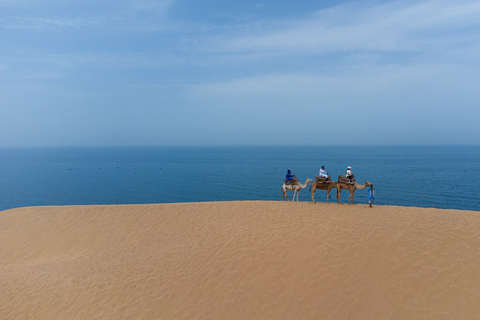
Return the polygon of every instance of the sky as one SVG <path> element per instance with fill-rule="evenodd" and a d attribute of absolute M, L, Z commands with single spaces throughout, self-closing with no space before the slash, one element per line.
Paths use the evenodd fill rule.
<path fill-rule="evenodd" d="M 0 0 L 0 146 L 159 146 L 366 145 L 480 145 L 480 0 L 397 1 L 269 0 L 264 1 L 176 0 Z"/>

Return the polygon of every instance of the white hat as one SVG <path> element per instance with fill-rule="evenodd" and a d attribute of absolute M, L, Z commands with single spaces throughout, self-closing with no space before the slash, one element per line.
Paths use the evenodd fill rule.
<path fill-rule="evenodd" d="M 348 165 L 348 169 L 351 169 L 350 165 L 349 167 Z"/>

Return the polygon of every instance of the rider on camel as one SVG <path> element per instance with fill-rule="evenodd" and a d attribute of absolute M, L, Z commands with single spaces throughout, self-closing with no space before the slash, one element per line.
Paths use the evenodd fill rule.
<path fill-rule="evenodd" d="M 354 179 L 354 175 L 351 171 L 351 167 L 349 165 L 346 172 L 346 176 L 349 181 L 349 184 L 351 184 L 353 179 Z"/>
<path fill-rule="evenodd" d="M 319 171 L 319 175 L 320 177 L 324 177 L 326 178 L 326 182 L 329 183 L 331 182 L 331 177 L 327 174 L 329 173 L 325 171 L 325 167 L 323 164 L 321 168 Z"/>
<path fill-rule="evenodd" d="M 294 176 L 291 172 L 291 170 L 288 170 L 286 175 L 285 182 L 288 184 L 295 185 L 298 181 L 298 180 L 295 175 Z"/>

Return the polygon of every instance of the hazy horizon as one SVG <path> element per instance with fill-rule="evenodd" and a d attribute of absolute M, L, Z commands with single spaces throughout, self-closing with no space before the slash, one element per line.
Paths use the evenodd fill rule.
<path fill-rule="evenodd" d="M 384 144 L 380 145 L 360 145 L 335 144 L 317 145 L 302 144 L 294 145 L 252 145 L 240 145 L 231 144 L 227 145 L 30 145 L 0 146 L 0 149 L 60 149 L 73 148 L 80 149 L 84 148 L 99 149 L 103 148 L 108 149 L 151 148 L 201 148 L 283 148 L 302 149 L 311 147 L 312 148 L 415 148 L 480 148 L 480 144 L 432 144 L 428 145 L 414 144 L 408 144 L 388 145 Z"/>
<path fill-rule="evenodd" d="M 300 0 L 296 2 L 280 3 L 271 0 L 234 3 L 210 0 L 195 2 L 179 0 L 85 1 L 23 0 L 0 0 L 0 147 L 139 146 L 357 146 L 478 146 L 480 110 L 480 2 L 471 0 L 449 1 L 326 1 Z"/>

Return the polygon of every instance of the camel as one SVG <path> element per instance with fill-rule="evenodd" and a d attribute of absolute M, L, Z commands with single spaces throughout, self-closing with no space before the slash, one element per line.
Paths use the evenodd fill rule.
<path fill-rule="evenodd" d="M 337 182 L 333 182 L 333 181 L 329 183 L 323 182 L 317 182 L 316 180 L 314 184 L 313 182 L 310 188 L 310 189 L 312 192 L 312 197 L 313 203 L 316 203 L 314 197 L 314 195 L 317 189 L 322 190 L 327 190 L 327 203 L 329 203 L 329 196 L 330 192 L 333 188 L 337 188 Z M 338 198 L 337 201 L 338 203 Z"/>
<path fill-rule="evenodd" d="M 284 183 L 281 188 L 282 196 L 285 201 L 289 201 L 287 195 L 287 190 L 294 191 L 294 193 L 292 201 L 295 201 L 295 195 L 297 198 L 297 203 L 298 201 L 298 195 L 300 190 L 306 188 L 310 182 L 314 181 L 313 180 L 307 178 L 304 184 L 300 184 L 299 182 L 292 186 L 293 185 L 288 185 Z"/>
<path fill-rule="evenodd" d="M 338 179 L 337 186 L 337 203 L 342 204 L 340 196 L 341 194 L 341 190 L 343 189 L 348 190 L 350 191 L 349 198 L 349 204 L 354 204 L 354 195 L 356 190 L 359 189 L 363 189 L 370 186 L 374 186 L 369 181 L 365 182 L 365 184 L 361 185 L 357 184 L 356 182 L 351 184 L 343 182 L 340 182 L 340 180 L 341 174 Z"/>

